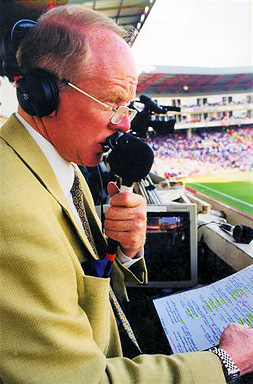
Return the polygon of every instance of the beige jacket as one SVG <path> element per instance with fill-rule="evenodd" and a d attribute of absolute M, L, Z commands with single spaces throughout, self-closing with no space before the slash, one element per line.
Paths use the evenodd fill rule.
<path fill-rule="evenodd" d="M 4 384 L 61 384 L 134 383 L 138 384 L 159 383 L 214 384 L 225 383 L 220 363 L 216 356 L 207 352 L 201 352 L 170 356 L 158 355 L 142 355 L 132 360 L 123 357 L 116 323 L 108 299 L 110 280 L 85 275 L 79 263 L 87 257 L 96 257 L 82 229 L 74 216 L 51 168 L 40 149 L 16 117 L 12 116 L 3 127 L 1 131 L 1 268 L 1 315 L 0 319 L 1 337 L 0 343 L 1 379 Z M 125 294 L 123 280 L 145 280 L 145 265 L 140 261 L 135 267 L 134 274 L 118 263 L 114 266 L 113 277 L 116 292 L 123 298 Z M 91 195 L 81 174 L 79 174 L 88 203 L 94 212 L 94 207 Z"/>

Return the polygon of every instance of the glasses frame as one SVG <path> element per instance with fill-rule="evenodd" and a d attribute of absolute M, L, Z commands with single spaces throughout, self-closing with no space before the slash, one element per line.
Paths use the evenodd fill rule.
<path fill-rule="evenodd" d="M 83 94 L 89 98 L 103 106 L 109 110 L 113 112 L 110 118 L 111 123 L 114 124 L 119 124 L 122 120 L 116 123 L 115 123 L 112 121 L 113 117 L 117 111 L 118 112 L 120 109 L 124 109 L 125 113 L 123 114 L 122 112 L 122 116 L 127 115 L 129 116 L 129 120 L 132 121 L 136 115 L 137 113 L 137 111 L 126 106 L 113 107 L 101 101 L 92 95 L 81 89 L 72 83 L 68 81 L 67 80 L 67 85 L 71 87 L 77 91 Z"/>

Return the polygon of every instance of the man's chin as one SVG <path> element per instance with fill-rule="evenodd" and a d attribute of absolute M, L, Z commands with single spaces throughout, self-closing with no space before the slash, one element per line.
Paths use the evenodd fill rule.
<path fill-rule="evenodd" d="M 90 167 L 94 167 L 98 165 L 103 159 L 103 153 L 98 153 L 90 158 L 83 158 L 80 156 L 78 156 L 78 158 L 79 162 L 76 164 L 80 165 L 84 165 Z"/>

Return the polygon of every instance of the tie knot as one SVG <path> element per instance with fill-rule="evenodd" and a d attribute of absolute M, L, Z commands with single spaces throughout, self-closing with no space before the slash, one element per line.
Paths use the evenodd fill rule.
<path fill-rule="evenodd" d="M 76 171 L 75 169 L 74 172 L 74 181 L 72 187 L 70 191 L 73 197 L 76 196 L 79 198 L 81 195 L 81 183 Z"/>

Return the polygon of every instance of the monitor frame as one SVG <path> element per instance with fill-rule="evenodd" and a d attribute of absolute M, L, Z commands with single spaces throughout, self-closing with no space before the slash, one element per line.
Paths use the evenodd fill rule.
<path fill-rule="evenodd" d="M 153 214 L 157 212 L 160 216 L 163 212 L 176 213 L 189 212 L 190 222 L 190 280 L 166 281 L 150 281 L 146 284 L 136 283 L 133 282 L 129 283 L 127 282 L 125 283 L 126 287 L 153 288 L 184 288 L 191 287 L 197 285 L 198 278 L 197 263 L 197 208 L 196 204 L 192 203 L 172 203 L 168 204 L 163 204 L 147 205 L 147 217 L 151 213 Z"/>

